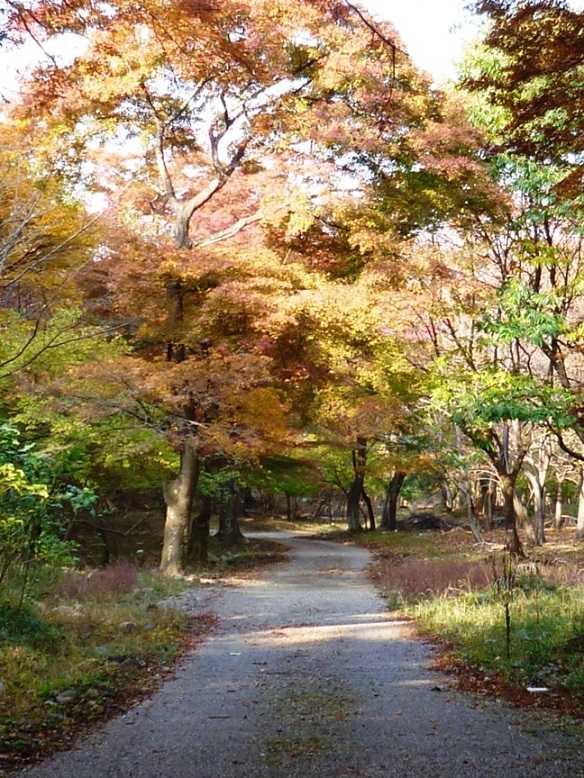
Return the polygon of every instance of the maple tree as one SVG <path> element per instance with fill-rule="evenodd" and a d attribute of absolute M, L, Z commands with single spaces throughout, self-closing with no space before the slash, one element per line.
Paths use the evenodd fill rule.
<path fill-rule="evenodd" d="M 581 34 L 584 13 L 573 9 L 566 0 L 481 0 L 474 4 L 478 12 L 485 15 L 491 22 L 483 44 L 494 54 L 487 67 L 467 80 L 467 85 L 482 92 L 491 103 L 502 108 L 506 145 L 517 152 L 544 159 L 565 159 L 568 153 L 577 154 L 582 151 L 582 101 L 580 74 L 584 58 L 584 47 Z"/>
<path fill-rule="evenodd" d="M 246 483 L 261 481 L 265 461 L 306 460 L 319 473 L 318 453 L 343 463 L 349 527 L 361 530 L 363 513 L 375 527 L 375 508 L 367 487 L 385 495 L 381 526 L 394 529 L 399 492 L 407 472 L 437 471 L 440 453 L 424 451 L 432 422 L 423 410 L 433 397 L 488 457 L 502 483 L 527 475 L 542 497 L 543 482 L 533 449 L 546 424 L 557 445 L 570 446 L 566 428 L 579 430 L 574 412 L 578 365 L 576 310 L 581 253 L 574 233 L 580 203 L 555 197 L 566 170 L 563 162 L 541 165 L 518 155 L 516 146 L 493 154 L 493 145 L 507 127 L 503 114 L 485 106 L 495 93 L 487 56 L 474 52 L 474 96 L 437 93 L 411 63 L 391 25 L 375 23 L 358 5 L 345 2 L 238 0 L 221 3 L 114 2 L 106 8 L 84 0 L 65 6 L 53 0 L 10 1 L 6 35 L 16 49 L 32 38 L 41 52 L 9 114 L 7 127 L 26 127 L 36 142 L 31 164 L 46 171 L 45 201 L 60 199 L 67 190 L 93 206 L 110 206 L 92 218 L 71 200 L 53 240 L 65 242 L 63 273 L 74 270 L 61 301 L 70 306 L 53 320 L 73 322 L 82 337 L 105 335 L 113 345 L 92 361 L 81 357 L 49 385 L 66 411 L 104 425 L 122 417 L 149 436 L 155 463 L 161 451 L 175 450 L 163 467 L 167 516 L 162 567 L 170 575 L 181 573 L 196 528 L 191 519 L 196 504 L 221 503 L 221 535 L 226 544 L 238 540 L 237 510 Z M 472 457 L 461 457 L 455 479 L 473 506 Z M 45 273 L 28 275 L 31 283 L 57 287 L 58 268 L 52 256 Z M 76 41 L 72 54 L 51 55 L 54 40 Z M 35 327 L 32 309 L 23 318 L 18 342 Z M 516 429 L 517 462 L 510 469 L 507 443 Z M 508 523 L 516 541 L 515 518 L 507 498 Z M 560 387 L 545 373 L 544 360 L 554 368 Z M 462 386 L 467 387 L 470 405 L 457 400 Z"/>

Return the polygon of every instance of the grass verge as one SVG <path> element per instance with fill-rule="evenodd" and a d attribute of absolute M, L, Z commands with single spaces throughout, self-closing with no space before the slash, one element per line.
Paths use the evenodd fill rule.
<path fill-rule="evenodd" d="M 364 533 L 353 540 L 375 552 L 370 576 L 388 599 L 390 606 L 416 622 L 420 635 L 437 643 L 442 649 L 437 665 L 439 669 L 453 671 L 461 688 L 481 693 L 503 696 L 516 703 L 549 708 L 584 717 L 584 569 L 580 557 L 572 553 L 564 554 L 565 547 L 572 549 L 563 536 L 554 537 L 544 549 L 533 550 L 533 568 L 518 568 L 509 604 L 511 637 L 508 655 L 504 599 L 494 580 L 492 553 L 474 544 L 471 537 L 460 529 L 449 532 L 401 533 Z M 488 538 L 492 549 L 502 545 L 498 533 Z"/>
<path fill-rule="evenodd" d="M 519 579 L 510 604 L 511 630 L 508 654 L 504 608 L 500 597 L 492 586 L 481 591 L 436 595 L 408 607 L 407 612 L 416 619 L 422 634 L 438 637 L 447 642 L 455 666 L 461 663 L 476 668 L 487 681 L 497 680 L 506 685 L 515 685 L 526 691 L 530 688 L 545 689 L 549 691 L 530 693 L 543 695 L 568 693 L 574 695 L 574 707 L 582 706 L 584 716 L 584 588 L 578 586 L 570 588 L 555 585 L 535 574 Z"/>
<path fill-rule="evenodd" d="M 31 598 L 18 608 L 8 590 L 0 603 L 0 767 L 13 767 L 30 762 L 71 744 L 75 736 L 89 727 L 126 709 L 136 700 L 151 693 L 168 673 L 177 658 L 212 627 L 213 617 L 208 614 L 191 617 L 159 606 L 160 599 L 180 593 L 185 587 L 184 583 L 163 579 L 154 572 L 140 571 L 126 563 L 119 563 L 101 571 L 85 574 L 73 572 L 37 576 Z"/>

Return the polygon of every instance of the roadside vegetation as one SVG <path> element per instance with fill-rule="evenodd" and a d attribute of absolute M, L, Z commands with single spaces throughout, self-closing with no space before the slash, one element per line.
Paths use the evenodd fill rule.
<path fill-rule="evenodd" d="M 213 621 L 206 615 L 190 618 L 176 611 L 159 606 L 160 600 L 183 590 L 185 585 L 164 580 L 157 574 L 140 570 L 126 562 L 119 562 L 98 571 L 83 572 L 42 569 L 36 571 L 29 582 L 26 600 L 21 603 L 18 579 L 3 594 L 0 610 L 0 738 L 2 759 L 5 764 L 19 764 L 68 743 L 79 730 L 121 711 L 135 699 L 153 689 L 194 637 L 207 631 Z"/>
<path fill-rule="evenodd" d="M 537 548 L 528 560 L 518 561 L 508 555 L 503 531 L 485 532 L 485 544 L 476 544 L 469 528 L 455 526 L 449 531 L 370 533 L 359 537 L 357 542 L 374 551 L 375 560 L 371 567 L 371 577 L 387 598 L 390 609 L 414 621 L 420 636 L 437 642 L 440 648 L 438 667 L 455 672 L 460 686 L 474 691 L 506 696 L 525 705 L 531 704 L 560 709 L 575 715 L 584 715 L 584 549 L 573 544 L 573 531 L 550 532 L 545 552 Z"/>

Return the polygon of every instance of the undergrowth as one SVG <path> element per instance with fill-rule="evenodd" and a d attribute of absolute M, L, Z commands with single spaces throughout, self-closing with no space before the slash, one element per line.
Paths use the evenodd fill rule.
<path fill-rule="evenodd" d="M 510 653 L 506 656 L 506 630 L 503 606 L 495 588 L 490 586 L 482 591 L 470 591 L 457 594 L 442 593 L 411 605 L 408 610 L 414 616 L 423 632 L 440 637 L 450 642 L 459 657 L 484 671 L 500 673 L 507 680 L 530 686 L 567 689 L 584 694 L 584 587 L 557 586 L 541 577 L 533 575 L 520 578 L 514 591 L 510 607 L 511 627 Z"/>
<path fill-rule="evenodd" d="M 0 602 L 0 751 L 4 760 L 26 761 L 39 752 L 60 746 L 77 727 L 106 717 L 116 710 L 122 696 L 139 691 L 142 679 L 173 660 L 181 651 L 194 626 L 187 617 L 175 611 L 157 607 L 162 597 L 178 594 L 186 584 L 160 578 L 156 573 L 136 569 L 127 563 L 119 563 L 91 574 L 69 571 L 59 573 L 38 571 L 23 605 L 18 602 L 18 582 L 3 590 Z"/>

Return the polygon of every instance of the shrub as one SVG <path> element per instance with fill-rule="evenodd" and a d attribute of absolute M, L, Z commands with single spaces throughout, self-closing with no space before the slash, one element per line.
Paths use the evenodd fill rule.
<path fill-rule="evenodd" d="M 67 599 L 77 600 L 113 598 L 133 590 L 137 583 L 137 568 L 126 561 L 118 561 L 102 569 L 85 574 L 72 572 L 66 573 L 63 579 L 57 588 L 56 593 Z"/>
<path fill-rule="evenodd" d="M 382 565 L 380 580 L 386 591 L 397 593 L 406 601 L 413 601 L 447 592 L 474 591 L 487 587 L 492 581 L 492 571 L 490 565 L 486 561 L 418 560 L 409 560 L 397 564 L 391 560 L 385 560 Z"/>
<path fill-rule="evenodd" d="M 19 606 L 6 602 L 0 602 L 0 639 L 14 644 L 35 647 L 53 645 L 59 638 L 59 632 L 55 627 L 36 615 L 34 611 L 28 606 Z"/>

